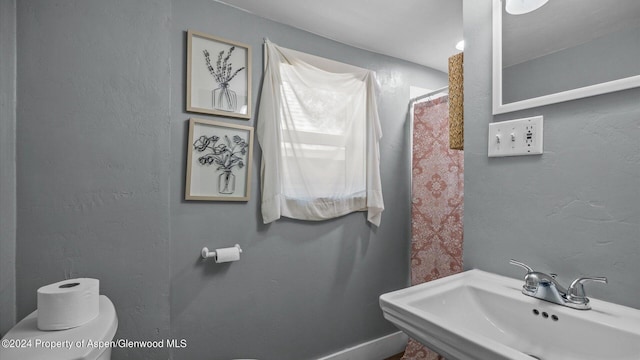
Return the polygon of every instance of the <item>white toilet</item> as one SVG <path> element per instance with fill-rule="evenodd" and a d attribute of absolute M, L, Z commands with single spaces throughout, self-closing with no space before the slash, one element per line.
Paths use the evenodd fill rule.
<path fill-rule="evenodd" d="M 90 360 L 109 360 L 111 356 L 111 347 L 107 347 L 113 339 L 118 325 L 117 315 L 113 304 L 105 295 L 99 295 L 99 315 L 93 320 L 84 325 L 65 330 L 49 331 L 40 331 L 37 326 L 37 309 L 18 323 L 2 338 L 2 345 L 0 349 L 0 359 L 5 360 L 69 360 L 73 359 Z"/>

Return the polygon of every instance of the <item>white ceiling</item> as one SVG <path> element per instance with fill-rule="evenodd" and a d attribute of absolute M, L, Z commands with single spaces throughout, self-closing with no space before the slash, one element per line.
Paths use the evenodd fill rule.
<path fill-rule="evenodd" d="M 293 0 L 214 0 L 246 11 L 262 17 L 300 29 L 359 48 L 391 56 L 447 72 L 448 57 L 460 52 L 454 45 L 463 38 L 462 19 L 462 0 L 327 0 L 315 1 Z"/>
<path fill-rule="evenodd" d="M 463 38 L 462 0 L 322 0 L 318 1 L 300 0 L 214 0 L 265 18 L 297 28 L 356 47 L 391 56 L 447 72 L 448 58 L 459 52 L 454 45 Z M 509 44 L 509 54 L 505 53 L 504 64 L 512 64 L 578 44 L 618 29 L 638 24 L 640 0 L 552 0 L 540 9 L 526 15 L 504 16 L 504 41 Z M 561 28 L 556 28 L 551 25 L 556 23 Z M 607 21 L 611 17 L 616 20 Z"/>

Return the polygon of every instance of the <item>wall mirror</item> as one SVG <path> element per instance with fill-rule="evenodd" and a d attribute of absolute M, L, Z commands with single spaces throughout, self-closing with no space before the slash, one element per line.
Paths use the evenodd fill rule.
<path fill-rule="evenodd" d="M 529 14 L 511 15 L 505 12 L 504 0 L 493 0 L 493 114 L 499 114 L 582 98 L 636 87 L 640 87 L 640 0 L 617 0 L 613 1 L 591 0 L 549 0 L 547 4 Z"/>

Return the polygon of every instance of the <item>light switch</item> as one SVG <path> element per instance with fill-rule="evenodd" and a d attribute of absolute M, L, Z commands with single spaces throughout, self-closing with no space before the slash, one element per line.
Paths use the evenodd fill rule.
<path fill-rule="evenodd" d="M 516 156 L 521 155 L 539 155 L 543 153 L 543 116 L 533 117 L 513 120 L 493 123 L 489 124 L 488 149 L 488 157 Z"/>

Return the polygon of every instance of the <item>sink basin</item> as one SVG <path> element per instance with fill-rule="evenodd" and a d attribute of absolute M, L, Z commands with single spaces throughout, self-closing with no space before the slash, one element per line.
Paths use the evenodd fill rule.
<path fill-rule="evenodd" d="M 539 359 L 546 360 L 640 360 L 640 310 L 598 300 L 591 299 L 592 310 L 576 310 L 523 295 L 521 292 L 523 281 L 478 270 L 470 270 L 465 272 L 385 294 L 380 297 L 380 305 L 386 319 L 413 338 L 450 360 L 500 360 L 504 359 L 523 360 Z"/>

